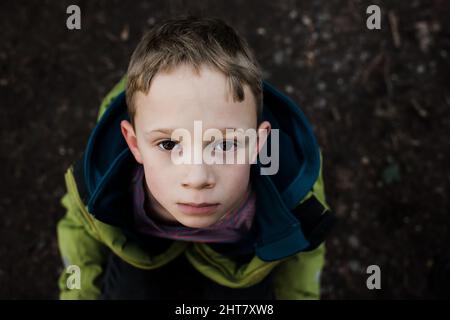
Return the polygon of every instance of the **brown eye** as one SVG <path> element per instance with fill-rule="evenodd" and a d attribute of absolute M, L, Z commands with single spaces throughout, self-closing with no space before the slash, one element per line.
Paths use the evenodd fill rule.
<path fill-rule="evenodd" d="M 217 148 L 222 152 L 226 152 L 231 150 L 237 147 L 236 142 L 232 140 L 225 140 L 218 144 L 217 144 L 216 148 Z"/>
<path fill-rule="evenodd" d="M 174 141 L 170 140 L 167 140 L 160 142 L 158 145 L 160 148 L 166 151 L 171 151 L 178 143 Z"/>

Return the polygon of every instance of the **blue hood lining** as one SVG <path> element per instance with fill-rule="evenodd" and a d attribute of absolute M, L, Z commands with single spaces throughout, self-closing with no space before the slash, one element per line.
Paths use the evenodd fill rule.
<path fill-rule="evenodd" d="M 287 118 L 290 122 L 290 129 L 293 131 L 288 133 L 295 138 L 295 142 L 299 144 L 301 150 L 298 150 L 297 157 L 302 157 L 303 162 L 294 179 L 284 190 L 281 190 L 282 197 L 288 208 L 293 209 L 298 205 L 299 201 L 305 197 L 312 187 L 318 177 L 320 169 L 320 151 L 314 134 L 306 118 L 303 113 L 293 100 L 279 91 L 269 83 L 264 82 L 264 91 L 273 95 L 275 99 L 283 103 L 284 107 L 289 108 L 289 114 Z M 291 158 L 287 161 L 294 161 Z M 277 111 L 273 110 L 274 114 Z M 273 109 L 273 107 L 268 109 Z"/>

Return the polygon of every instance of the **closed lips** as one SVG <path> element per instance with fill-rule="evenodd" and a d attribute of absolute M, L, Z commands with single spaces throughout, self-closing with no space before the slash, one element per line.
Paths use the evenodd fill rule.
<path fill-rule="evenodd" d="M 178 204 L 185 205 L 186 205 L 194 207 L 203 207 L 214 206 L 218 204 L 219 203 L 197 203 L 199 204 L 193 203 L 180 203 Z"/>
<path fill-rule="evenodd" d="M 183 212 L 184 214 L 193 215 L 210 214 L 214 213 L 219 205 L 218 203 L 213 204 L 211 203 L 178 203 L 179 210 Z"/>

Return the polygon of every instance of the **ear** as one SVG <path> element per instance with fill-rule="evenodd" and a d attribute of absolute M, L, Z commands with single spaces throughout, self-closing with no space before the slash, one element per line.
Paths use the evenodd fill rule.
<path fill-rule="evenodd" d="M 250 163 L 256 163 L 256 160 L 257 156 L 266 142 L 271 130 L 271 126 L 270 122 L 266 121 L 263 121 L 259 126 L 257 130 L 257 142 L 255 148 L 255 152 L 253 153 L 252 162 Z"/>
<path fill-rule="evenodd" d="M 137 162 L 141 164 L 143 163 L 142 158 L 142 156 L 138 148 L 136 135 L 132 126 L 130 122 L 125 120 L 122 120 L 120 124 L 122 134 L 130 150 L 134 156 Z"/>

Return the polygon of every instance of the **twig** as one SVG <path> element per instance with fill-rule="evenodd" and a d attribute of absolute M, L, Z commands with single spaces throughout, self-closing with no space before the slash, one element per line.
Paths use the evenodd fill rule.
<path fill-rule="evenodd" d="M 428 112 L 414 99 L 412 99 L 411 102 L 415 110 L 418 114 L 419 116 L 423 118 L 427 118 L 428 116 Z"/>
<path fill-rule="evenodd" d="M 398 21 L 397 17 L 393 11 L 391 9 L 388 14 L 389 20 L 390 23 L 392 36 L 395 48 L 399 48 L 401 45 L 401 41 L 400 34 L 398 30 Z"/>

